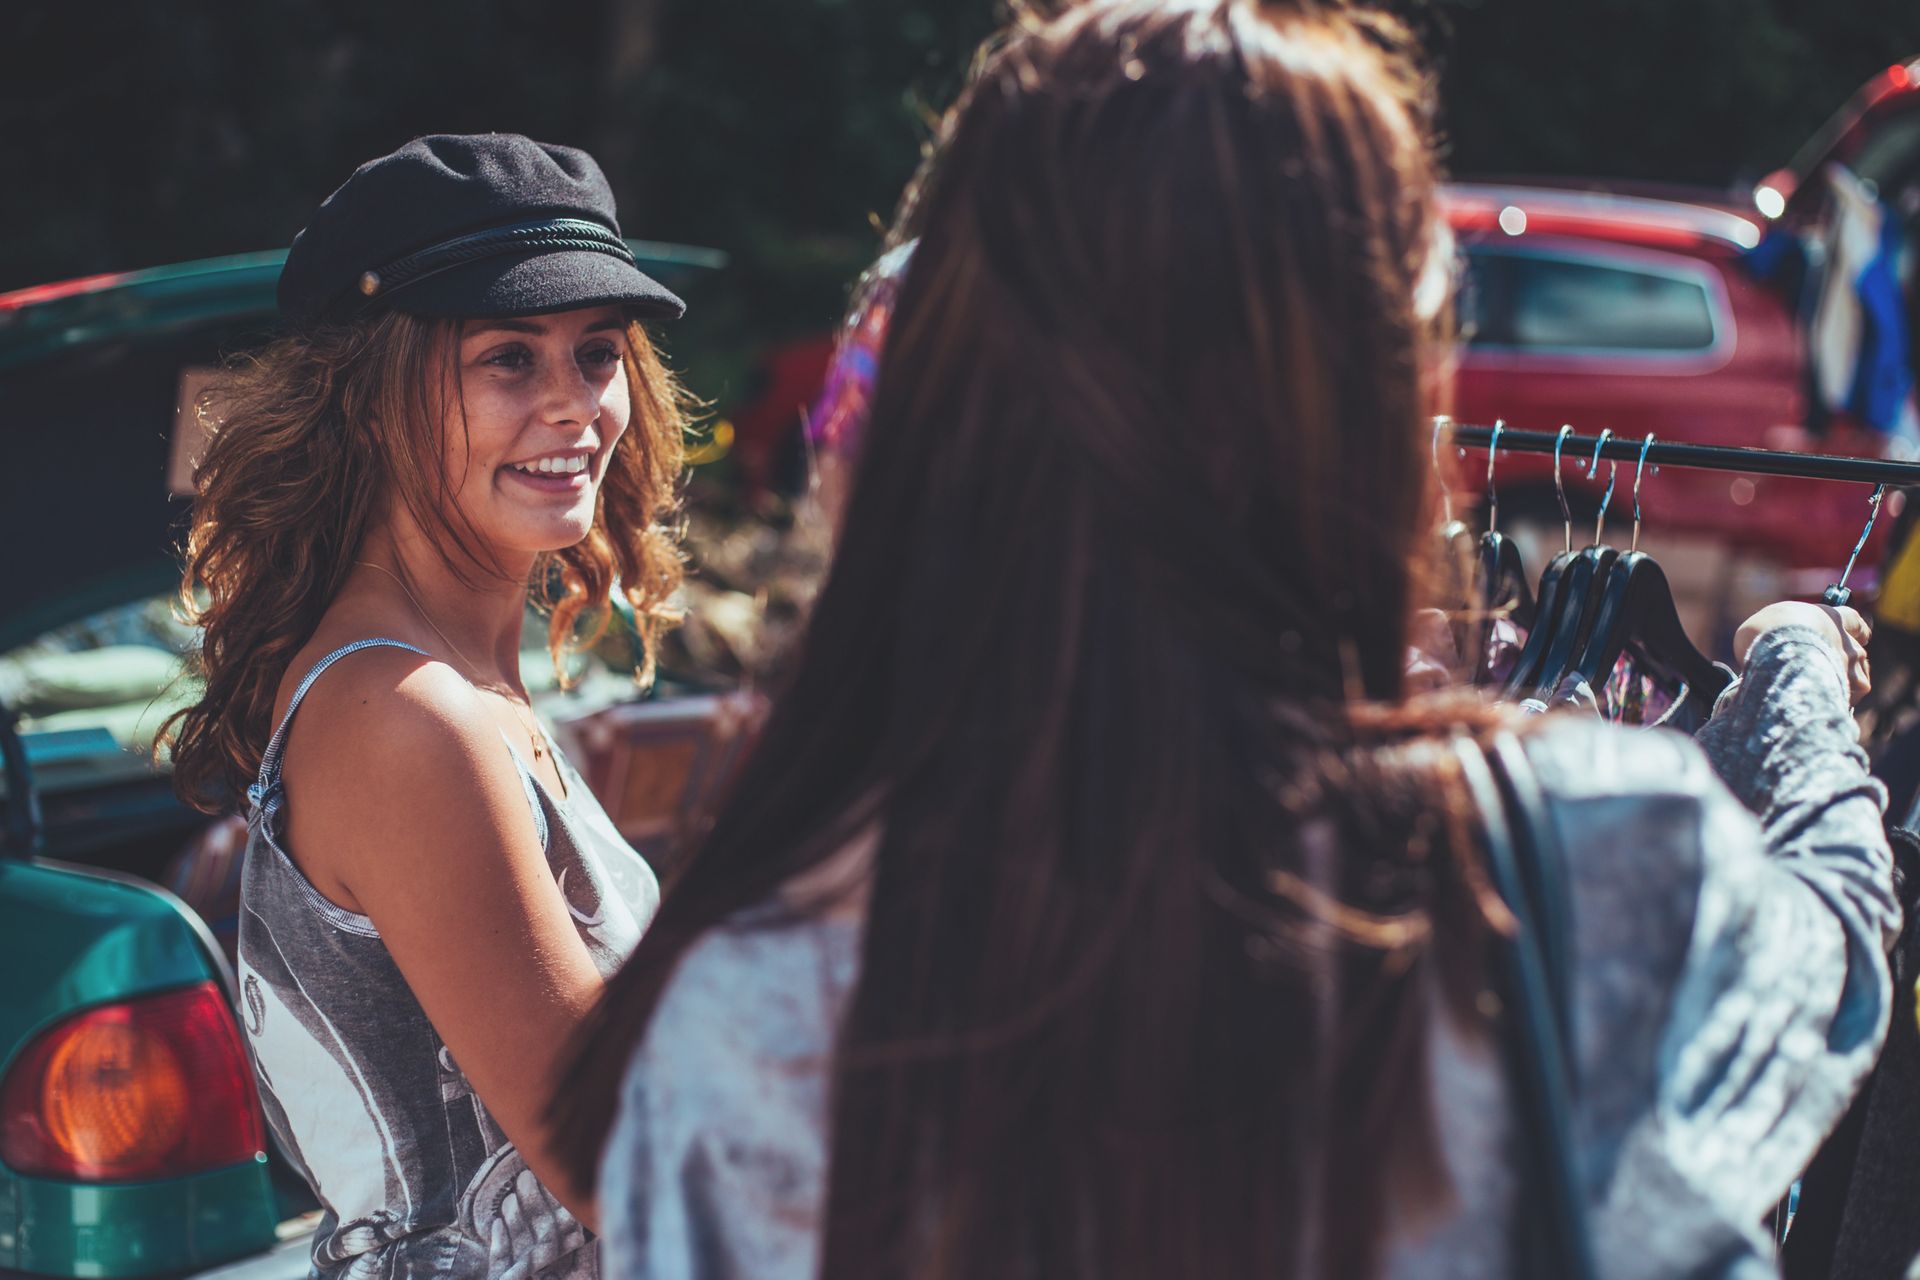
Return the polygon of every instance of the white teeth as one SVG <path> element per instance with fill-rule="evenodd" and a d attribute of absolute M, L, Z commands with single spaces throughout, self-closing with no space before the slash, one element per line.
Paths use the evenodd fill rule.
<path fill-rule="evenodd" d="M 510 464 L 517 470 L 533 474 L 575 474 L 587 471 L 591 460 L 585 456 L 550 456 L 526 462 Z"/>

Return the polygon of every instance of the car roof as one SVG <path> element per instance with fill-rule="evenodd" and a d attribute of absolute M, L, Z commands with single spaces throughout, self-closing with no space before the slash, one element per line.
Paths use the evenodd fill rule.
<path fill-rule="evenodd" d="M 1519 240 L 1532 236 L 1561 236 L 1719 256 L 1743 252 L 1758 244 L 1764 230 L 1760 218 L 1708 199 L 1710 193 L 1655 195 L 1622 192 L 1618 190 L 1494 182 L 1449 183 L 1443 190 L 1443 203 L 1455 233 L 1469 236 L 1502 233 Z"/>
<path fill-rule="evenodd" d="M 181 327 L 217 322 L 270 321 L 277 316 L 276 286 L 287 251 L 276 250 L 215 258 L 128 272 L 99 274 L 0 293 L 0 369 L 33 363 L 70 347 L 148 335 Z M 692 277 L 725 266 L 728 256 L 717 250 L 629 239 L 639 269 L 673 288 Z"/>

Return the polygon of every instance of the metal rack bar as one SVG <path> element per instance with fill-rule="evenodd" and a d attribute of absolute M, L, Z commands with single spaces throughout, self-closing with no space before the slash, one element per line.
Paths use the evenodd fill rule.
<path fill-rule="evenodd" d="M 1661 442 L 1657 437 L 1645 456 L 1649 465 L 1902 486 L 1920 486 L 1920 462 L 1911 462 L 1748 448 Z M 1567 434 L 1562 458 L 1577 460 L 1576 473 L 1600 449 L 1600 457 L 1632 463 L 1640 460 L 1643 438 L 1613 435 L 1602 444 L 1598 437 Z M 1553 454 L 1559 433 L 1500 429 L 1499 448 L 1516 452 Z M 1492 440 L 1493 428 L 1455 424 L 1449 429 L 1453 444 L 1467 448 L 1486 448 Z"/>

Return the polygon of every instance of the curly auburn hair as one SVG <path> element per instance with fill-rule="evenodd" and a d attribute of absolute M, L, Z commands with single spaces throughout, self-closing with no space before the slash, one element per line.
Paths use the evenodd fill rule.
<path fill-rule="evenodd" d="M 478 533 L 451 502 L 452 482 L 444 465 L 447 419 L 465 416 L 439 412 L 436 388 L 459 385 L 456 362 L 461 323 L 388 312 L 366 321 L 299 332 L 231 361 L 197 407 L 212 439 L 195 475 L 197 493 L 179 598 L 185 617 L 203 629 L 188 671 L 205 683 L 200 700 L 167 719 L 154 750 L 170 748 L 176 792 L 203 812 L 223 812 L 254 775 L 270 736 L 277 687 L 291 658 L 312 636 L 389 499 L 396 497 L 436 541 L 442 560 L 463 583 L 502 573 L 480 550 Z M 632 407 L 631 424 L 611 453 L 589 534 L 575 545 L 538 556 L 528 583 L 532 601 L 550 616 L 549 649 L 563 686 L 567 654 L 592 645 L 608 626 L 615 580 L 630 604 L 647 655 L 635 678 L 644 687 L 652 681 L 654 641 L 676 615 L 669 601 L 682 579 L 682 559 L 670 526 L 692 400 L 661 361 L 641 322 L 627 323 L 624 361 Z"/>

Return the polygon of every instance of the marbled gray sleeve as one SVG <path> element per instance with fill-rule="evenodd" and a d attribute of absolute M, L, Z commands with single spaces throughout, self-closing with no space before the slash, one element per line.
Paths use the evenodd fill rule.
<path fill-rule="evenodd" d="M 1655 1061 L 1657 1084 L 1650 1111 L 1626 1130 L 1598 1236 L 1607 1275 L 1667 1275 L 1659 1260 L 1698 1259 L 1701 1274 L 1732 1274 L 1762 1264 L 1774 1274 L 1758 1225 L 1841 1118 L 1883 1043 L 1892 1002 L 1887 955 L 1901 924 L 1881 822 L 1886 793 L 1869 773 L 1848 702 L 1846 676 L 1832 650 L 1811 630 L 1782 627 L 1753 646 L 1742 682 L 1729 691 L 1697 738 L 1720 779 L 1758 823 L 1762 840 L 1752 839 L 1752 822 L 1719 795 L 1704 792 L 1698 831 L 1702 862 L 1691 936 Z M 1741 1259 L 1733 1234 L 1744 1234 L 1756 1251 Z"/>

